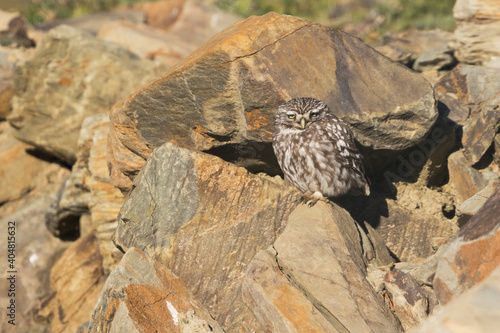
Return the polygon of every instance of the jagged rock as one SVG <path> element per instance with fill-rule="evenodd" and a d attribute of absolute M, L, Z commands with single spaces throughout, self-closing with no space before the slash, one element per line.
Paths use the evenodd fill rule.
<path fill-rule="evenodd" d="M 269 13 L 261 17 L 252 17 L 238 23 L 218 34 L 164 76 L 114 106 L 111 115 L 110 147 L 113 179 L 121 189 L 128 190 L 131 185 L 130 179 L 134 177 L 153 149 L 172 139 L 200 150 L 217 155 L 255 172 L 264 171 L 271 174 L 280 173 L 270 145 L 276 109 L 283 101 L 300 96 L 313 96 L 324 100 L 336 114 L 349 123 L 365 152 L 368 167 L 373 170 L 382 168 L 405 149 L 413 146 L 425 137 L 437 118 L 431 86 L 426 80 L 384 57 L 352 36 L 303 19 Z M 125 160 L 132 160 L 132 164 L 123 165 Z"/>
<path fill-rule="evenodd" d="M 462 227 L 456 237 L 451 241 L 438 265 L 433 285 L 440 302 L 446 304 L 488 276 L 500 263 L 500 225 L 498 222 L 498 214 L 500 207 L 500 192 L 497 191 L 471 219 L 464 227 Z"/>
<path fill-rule="evenodd" d="M 454 50 L 449 47 L 447 42 L 443 44 L 435 47 L 434 47 L 426 51 L 419 55 L 414 64 L 413 67 L 414 70 L 421 72 L 427 71 L 433 69 L 438 70 L 452 66 L 457 62 L 453 55 Z"/>
<path fill-rule="evenodd" d="M 37 25 L 37 29 L 42 30 L 49 31 L 61 25 L 67 25 L 78 29 L 82 29 L 94 35 L 96 35 L 103 25 L 105 25 L 111 22 L 122 21 L 134 23 L 141 23 L 146 20 L 146 16 L 145 12 L 141 10 L 119 9 L 115 10 L 75 16 L 71 18 L 60 20 L 51 20 Z"/>
<path fill-rule="evenodd" d="M 281 332 L 303 332 L 307 330 L 330 332 L 402 332 L 401 325 L 373 290 L 365 277 L 367 264 L 363 247 L 366 245 L 361 236 L 362 230 L 342 208 L 319 202 L 312 209 L 305 205 L 300 205 L 290 214 L 286 227 L 272 247 L 258 253 L 249 265 L 245 276 L 243 292 L 246 303 L 259 321 L 262 331 Z"/>
<path fill-rule="evenodd" d="M 83 121 L 78 143 L 77 159 L 72 169 L 71 175 L 59 191 L 59 195 L 53 203 L 53 208 L 46 218 L 47 225 L 50 231 L 59 237 L 65 238 L 69 235 L 80 232 L 80 215 L 90 214 L 91 227 L 99 241 L 100 252 L 103 258 L 103 265 L 105 273 L 109 273 L 116 264 L 120 261 L 122 254 L 111 241 L 111 236 L 116 228 L 118 214 L 125 200 L 123 194 L 112 184 L 106 159 L 107 141 L 107 136 L 109 128 L 109 118 L 107 114 L 98 114 L 87 118 Z"/>
<path fill-rule="evenodd" d="M 175 276 L 166 268 L 136 248 L 130 248 L 106 281 L 94 310 L 88 331 L 93 333 L 100 332 L 187 332 L 223 332 L 216 321 L 212 318 L 205 308 L 190 293 L 182 280 Z"/>
<path fill-rule="evenodd" d="M 16 282 L 16 326 L 11 325 L 5 320 L 0 321 L 0 331 L 5 333 L 30 332 L 43 332 L 45 328 L 44 323 L 36 323 L 33 319 L 33 311 L 38 306 L 40 299 L 50 295 L 50 268 L 69 244 L 54 237 L 47 231 L 42 221 L 46 211 L 54 195 L 41 195 L 18 207 L 15 212 L 9 214 L 4 211 L 4 206 L 0 206 L 0 223 L 3 227 L 5 236 L 0 238 L 0 245 L 5 251 L 4 259 L 0 264 L 0 268 L 5 274 L 4 278 L 0 279 L 0 288 L 6 291 L 10 290 L 10 282 L 7 278 L 7 272 L 13 270 L 18 271 Z M 16 243 L 14 269 L 9 268 L 7 258 L 7 229 L 9 221 L 15 221 L 16 232 L 15 237 Z M 8 292 L 0 294 L 0 303 L 8 305 L 10 301 Z M 3 176 L 2 183 L 6 180 Z"/>
<path fill-rule="evenodd" d="M 476 214 L 479 209 L 483 206 L 490 197 L 500 190 L 500 181 L 492 181 L 483 189 L 474 195 L 463 202 L 457 209 L 458 222 L 460 226 L 463 226 L 472 216 Z"/>
<path fill-rule="evenodd" d="M 102 258 L 99 252 L 98 241 L 94 234 L 90 233 L 80 238 L 69 247 L 52 267 L 50 273 L 50 285 L 52 290 L 52 294 L 45 298 L 41 303 L 35 314 L 35 320 L 48 322 L 52 333 L 75 332 L 77 328 L 89 318 L 92 313 L 95 303 L 104 284 L 104 280 L 102 265 Z"/>
<path fill-rule="evenodd" d="M 480 1 L 474 0 L 457 0 L 453 10 L 454 16 L 456 20 L 455 37 L 455 41 L 451 47 L 456 50 L 456 56 L 461 62 L 477 64 L 481 64 L 495 58 L 500 56 L 500 36 L 498 33 L 500 26 L 498 19 L 500 15 L 500 8 L 496 0 L 484 0 Z"/>
<path fill-rule="evenodd" d="M 464 332 L 497 332 L 500 324 L 500 304 L 498 296 L 500 292 L 500 268 L 497 268 L 485 279 L 480 283 L 458 297 L 453 301 L 447 304 L 441 311 L 437 312 L 419 327 L 409 332 L 412 333 L 432 333 L 451 332 L 455 333 Z"/>
<path fill-rule="evenodd" d="M 39 44 L 33 57 L 16 70 L 15 83 L 16 96 L 11 100 L 13 108 L 9 118 L 11 125 L 16 128 L 15 134 L 17 138 L 32 144 L 39 149 L 49 153 L 69 164 L 74 163 L 78 136 L 81 123 L 89 115 L 108 112 L 111 106 L 117 101 L 155 77 L 162 70 L 152 63 L 138 58 L 117 46 L 105 43 L 82 31 L 66 26 L 60 26 L 50 31 Z"/>
<path fill-rule="evenodd" d="M 385 275 L 384 280 L 384 286 L 395 314 L 401 323 L 405 331 L 417 326 L 426 319 L 429 313 L 429 297 L 424 289 L 415 281 L 411 275 L 395 269 L 394 269 Z"/>
<path fill-rule="evenodd" d="M 455 195 L 455 202 L 457 206 L 461 205 L 466 200 L 474 195 L 488 185 L 488 182 L 480 171 L 470 166 L 470 161 L 465 156 L 463 150 L 458 150 L 450 155 L 448 159 L 449 182 L 448 187 L 450 188 L 450 192 Z"/>
<path fill-rule="evenodd" d="M 155 150 L 135 180 L 135 184 L 120 212 L 118 227 L 114 237 L 115 243 L 125 251 L 131 247 L 137 247 L 168 267 L 185 282 L 188 288 L 225 330 L 232 331 L 244 324 L 251 329 L 256 325 L 255 319 L 241 301 L 241 284 L 246 266 L 257 252 L 272 244 L 291 210 L 301 194 L 295 188 L 283 186 L 282 180 L 251 174 L 246 170 L 224 161 L 220 158 L 180 147 L 172 143 L 168 143 Z"/>

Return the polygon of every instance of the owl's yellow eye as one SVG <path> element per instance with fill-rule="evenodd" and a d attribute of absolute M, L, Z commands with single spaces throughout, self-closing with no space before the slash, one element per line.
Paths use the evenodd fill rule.
<path fill-rule="evenodd" d="M 312 116 L 313 118 L 318 116 L 319 114 L 319 112 L 312 112 L 311 114 L 311 118 Z"/>
<path fill-rule="evenodd" d="M 287 114 L 288 119 L 295 119 L 296 115 L 294 114 Z"/>

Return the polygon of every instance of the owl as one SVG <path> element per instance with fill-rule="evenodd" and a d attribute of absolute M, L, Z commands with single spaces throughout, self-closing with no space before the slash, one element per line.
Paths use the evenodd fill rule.
<path fill-rule="evenodd" d="M 293 185 L 304 193 L 303 199 L 311 206 L 319 200 L 326 200 L 326 197 L 334 197 L 349 193 L 355 195 L 369 195 L 370 191 L 367 178 L 365 176 L 362 156 L 358 150 L 352 133 L 348 126 L 340 119 L 335 116 L 324 102 L 313 98 L 295 98 L 281 105 L 278 109 L 275 120 L 275 130 L 273 136 L 273 148 L 279 164 L 285 176 L 285 180 Z"/>

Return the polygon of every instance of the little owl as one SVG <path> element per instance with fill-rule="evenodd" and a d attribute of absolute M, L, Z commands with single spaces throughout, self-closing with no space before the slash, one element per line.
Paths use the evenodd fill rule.
<path fill-rule="evenodd" d="M 273 148 L 280 166 L 285 175 L 285 179 L 304 193 L 303 199 L 313 205 L 319 200 L 326 200 L 326 197 L 334 197 L 349 193 L 356 195 L 369 195 L 370 191 L 367 178 L 365 178 L 362 157 L 356 146 L 353 134 L 346 124 L 334 115 L 326 104 L 318 99 L 310 98 L 295 98 L 280 106 L 275 119 L 275 131 L 273 135 Z"/>

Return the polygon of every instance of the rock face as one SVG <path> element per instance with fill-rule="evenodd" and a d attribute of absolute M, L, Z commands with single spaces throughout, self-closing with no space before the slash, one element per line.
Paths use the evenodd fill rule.
<path fill-rule="evenodd" d="M 12 102 L 13 108 L 8 120 L 16 130 L 15 134 L 17 138 L 34 145 L 39 149 L 51 154 L 69 164 L 74 163 L 78 134 L 82 121 L 89 115 L 107 112 L 112 105 L 161 73 L 161 68 L 156 68 L 154 64 L 138 58 L 116 46 L 104 43 L 88 34 L 67 26 L 60 26 L 50 31 L 39 44 L 33 57 L 16 71 L 15 84 L 16 95 Z"/>
<path fill-rule="evenodd" d="M 500 8 L 496 0 L 457 0 L 455 4 L 453 12 L 457 23 L 455 34 L 456 43 L 453 47 L 456 51 L 456 56 L 461 62 L 477 64 L 481 64 L 490 60 L 495 57 L 500 56 L 500 37 L 498 34 L 500 27 L 498 20 L 500 13 Z"/>
<path fill-rule="evenodd" d="M 263 171 L 273 174 L 279 173 L 270 144 L 277 105 L 293 97 L 314 96 L 326 101 L 335 113 L 349 123 L 361 145 L 366 150 L 367 164 L 372 169 L 380 168 L 403 150 L 413 146 L 425 137 L 436 119 L 432 88 L 424 79 L 401 66 L 393 63 L 351 36 L 302 19 L 270 13 L 261 17 L 252 17 L 238 23 L 218 34 L 161 78 L 146 86 L 115 106 L 111 114 L 112 128 L 110 135 L 112 174 L 117 185 L 124 190 L 130 189 L 131 181 L 154 148 L 172 139 L 200 150 L 220 156 L 254 172 Z M 134 161 L 125 165 L 119 162 L 124 160 Z M 309 45 L 298 49 L 296 45 Z M 401 87 L 394 92 L 393 86 Z"/>
<path fill-rule="evenodd" d="M 336 206 L 331 207 L 324 203 L 317 203 L 312 209 L 303 204 L 299 206 L 290 214 L 286 227 L 272 247 L 257 254 L 250 264 L 245 275 L 243 293 L 247 304 L 259 321 L 262 331 L 279 332 L 303 332 L 307 331 L 342 332 L 402 332 L 401 326 L 398 321 L 375 292 L 365 278 L 367 264 L 360 234 L 364 232 L 356 224 L 346 211 Z M 384 265 L 392 261 L 387 251 L 378 258 Z"/>
<path fill-rule="evenodd" d="M 450 303 L 441 311 L 427 320 L 424 324 L 411 331 L 411 333 L 469 332 L 496 332 L 500 324 L 500 305 L 498 296 L 500 292 L 500 268 L 496 268 L 489 277 L 485 278 L 482 283 L 473 287 Z"/>
<path fill-rule="evenodd" d="M 243 168 L 235 166 L 217 157 L 180 147 L 172 143 L 168 143 L 155 150 L 141 171 L 120 213 L 118 227 L 114 237 L 115 243 L 125 251 L 131 247 L 137 247 L 168 267 L 185 282 L 188 288 L 202 303 L 223 328 L 231 331 L 244 322 L 250 329 L 255 325 L 253 317 L 241 301 L 241 284 L 246 266 L 257 252 L 272 244 L 284 220 L 296 203 L 300 195 L 297 189 L 283 186 L 282 181 L 251 174 Z"/>
<path fill-rule="evenodd" d="M 500 225 L 498 222 L 498 214 L 500 207 L 500 192 L 497 191 L 459 232 L 454 240 L 450 243 L 438 265 L 433 285 L 440 302 L 444 305 L 454 299 L 465 291 L 484 279 L 500 265 Z"/>
<path fill-rule="evenodd" d="M 89 332 L 186 332 L 223 332 L 216 321 L 211 317 L 203 306 L 191 295 L 182 281 L 163 266 L 136 248 L 130 248 L 116 268 L 108 278 L 103 288 L 90 322 Z"/>

